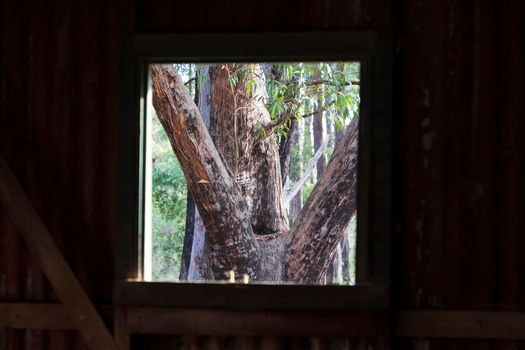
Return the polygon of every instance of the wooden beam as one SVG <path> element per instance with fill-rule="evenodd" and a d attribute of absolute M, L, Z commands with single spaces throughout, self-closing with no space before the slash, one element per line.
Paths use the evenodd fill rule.
<path fill-rule="evenodd" d="M 153 307 L 128 307 L 126 318 L 126 327 L 129 333 L 142 334 L 173 334 L 223 336 L 299 336 L 348 337 L 367 338 L 375 336 L 378 330 L 388 326 L 388 318 L 385 313 L 371 312 L 355 312 L 319 311 L 244 310 L 206 309 L 184 309 Z"/>
<path fill-rule="evenodd" d="M 75 330 L 76 326 L 66 311 L 64 306 L 60 304 L 44 304 L 22 303 L 0 303 L 0 328 L 13 329 L 30 329 L 53 330 Z"/>
<path fill-rule="evenodd" d="M 333 336 L 356 337 L 387 336 L 388 322 L 386 312 L 324 311 L 264 310 L 240 310 L 151 307 L 117 307 L 114 311 L 115 338 L 121 349 L 129 349 L 130 333 L 147 334 L 190 334 L 195 335 L 276 336 L 283 335 L 300 336 Z M 525 312 L 455 311 L 398 311 L 394 319 L 394 335 L 398 337 L 419 338 L 494 339 L 510 339 L 521 340 L 525 339 Z M 63 304 L 15 303 L 0 303 L 0 329 L 76 330 L 77 328 Z M 107 313 L 112 309 L 108 306 L 99 306 L 99 309 Z"/>
<path fill-rule="evenodd" d="M 359 311 L 381 311 L 388 309 L 389 295 L 388 287 L 375 285 L 345 286 L 329 285 L 325 286 L 299 285 L 238 284 L 234 283 L 168 283 L 146 282 L 116 281 L 114 285 L 114 300 L 116 305 L 123 306 L 147 306 L 193 308 L 253 309 L 316 310 Z"/>
<path fill-rule="evenodd" d="M 6 163 L 0 154 L 0 201 L 3 205 L 8 215 L 23 238 L 44 272 L 53 287 L 56 294 L 65 307 L 67 312 L 88 345 L 92 349 L 118 349 L 110 333 L 77 279 L 46 228 Z"/>
<path fill-rule="evenodd" d="M 499 339 L 506 339 L 525 340 L 525 312 L 519 312 L 457 311 L 401 311 L 396 314 L 395 321 L 394 334 L 399 337 L 446 338 Z"/>
<path fill-rule="evenodd" d="M 127 322 L 127 309 L 124 307 L 116 307 L 114 310 L 114 337 L 117 344 L 121 350 L 129 350 L 131 346 L 131 340 L 130 334 L 128 330 L 126 322 Z"/>

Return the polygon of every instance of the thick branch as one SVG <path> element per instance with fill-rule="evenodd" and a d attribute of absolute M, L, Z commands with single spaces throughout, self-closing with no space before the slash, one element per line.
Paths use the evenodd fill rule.
<path fill-rule="evenodd" d="M 214 145 L 197 107 L 192 100 L 179 76 L 170 66 L 153 65 L 152 69 L 153 87 L 153 102 L 157 115 L 167 134 L 173 149 L 180 163 L 207 231 L 206 241 L 215 278 L 223 280 L 225 271 L 234 270 L 240 274 L 246 273 L 250 275 L 255 275 L 254 258 L 257 254 L 257 248 L 250 222 L 248 207 L 237 185 L 229 175 Z"/>
<path fill-rule="evenodd" d="M 333 258 L 334 252 L 356 208 L 357 172 L 358 126 L 357 118 L 354 118 L 348 128 L 344 136 L 338 144 L 328 165 L 309 198 L 305 206 L 289 232 L 289 251 L 286 257 L 286 280 L 298 283 L 304 283 L 319 284 Z"/>

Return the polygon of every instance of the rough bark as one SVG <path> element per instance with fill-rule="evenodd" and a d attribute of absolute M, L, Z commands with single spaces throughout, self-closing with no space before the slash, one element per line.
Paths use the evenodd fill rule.
<path fill-rule="evenodd" d="M 212 84 L 212 106 L 211 131 L 212 137 L 231 175 L 241 189 L 244 198 L 248 206 L 251 217 L 251 224 L 256 234 L 261 235 L 284 233 L 288 230 L 288 226 L 282 201 L 282 181 L 280 171 L 279 155 L 275 135 L 264 137 L 259 132 L 260 127 L 271 123 L 271 118 L 264 104 L 267 97 L 263 71 L 261 65 L 256 64 L 248 65 L 215 65 L 210 67 L 210 73 Z M 248 84 L 252 85 L 251 89 L 246 88 Z"/>
<path fill-rule="evenodd" d="M 323 133 L 324 132 L 323 123 L 322 112 L 317 115 L 315 115 L 313 120 L 314 138 L 314 151 L 318 150 L 324 142 L 324 138 Z M 317 170 L 317 178 L 320 178 L 323 173 L 326 166 L 326 155 L 323 153 L 317 162 L 316 168 Z"/>
<path fill-rule="evenodd" d="M 257 275 L 257 266 L 255 258 L 258 254 L 257 243 L 253 238 L 249 208 L 242 195 L 239 187 L 230 176 L 215 147 L 198 109 L 185 89 L 184 84 L 170 66 L 160 66 L 156 65 L 152 67 L 153 87 L 153 102 L 157 115 L 167 134 L 173 149 L 181 165 L 188 185 L 191 190 L 207 231 L 205 243 L 208 249 L 211 269 L 215 278 L 222 279 L 228 270 L 232 270 L 239 274 Z"/>
<path fill-rule="evenodd" d="M 286 279 L 300 283 L 318 284 L 322 282 L 329 265 L 333 259 L 336 248 L 356 208 L 357 169 L 358 127 L 357 117 L 351 123 L 335 150 L 331 160 L 314 189 L 300 215 L 292 227 L 289 234 L 289 250 L 286 256 Z"/>

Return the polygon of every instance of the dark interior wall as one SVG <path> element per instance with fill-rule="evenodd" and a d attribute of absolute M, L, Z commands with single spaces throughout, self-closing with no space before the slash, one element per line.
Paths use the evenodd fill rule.
<path fill-rule="evenodd" d="M 111 303 L 112 270 L 115 241 L 115 198 L 117 103 L 117 55 L 119 22 L 116 9 L 105 2 L 66 2 L 53 6 L 48 3 L 27 1 L 2 2 L 0 21 L 2 30 L 1 43 L 0 145 L 1 151 L 22 184 L 88 293 L 99 302 Z M 41 273 L 4 213 L 0 211 L 1 238 L 0 243 L 0 300 L 45 300 L 53 297 Z"/>
<path fill-rule="evenodd" d="M 396 273 L 397 281 L 403 283 L 395 302 L 402 308 L 513 310 L 525 308 L 525 262 L 523 258 L 525 193 L 522 179 L 525 175 L 523 166 L 524 146 L 523 139 L 525 103 L 523 97 L 525 79 L 524 10 L 523 1 L 448 1 L 444 2 L 422 1 L 418 6 L 406 0 L 396 11 L 400 41 L 397 53 L 396 104 L 395 123 L 399 128 L 398 145 L 399 149 L 398 186 L 402 189 L 396 199 L 402 204 L 395 235 Z"/>
<path fill-rule="evenodd" d="M 392 28 L 396 34 L 394 97 L 394 198 L 395 218 L 393 233 L 394 250 L 393 273 L 394 309 L 448 309 L 521 310 L 525 307 L 525 260 L 521 256 L 524 228 L 524 147 L 521 135 L 524 125 L 525 8 L 523 2 L 507 0 L 391 1 L 385 0 L 234 1 L 138 2 L 135 26 L 129 18 L 130 6 L 116 1 L 60 2 L 55 5 L 29 1 L 4 1 L 0 6 L 0 150 L 18 177 L 88 293 L 97 302 L 110 304 L 116 230 L 117 90 L 118 50 L 121 28 L 131 27 L 136 32 L 274 31 L 375 29 Z M 0 208 L 0 301 L 54 300 L 50 287 Z M 427 344 L 434 348 L 514 348 L 517 343 L 436 340 Z M 21 332 L 6 332 L 5 348 L 20 349 L 27 338 Z M 50 339 L 68 349 L 68 336 L 52 334 Z M 401 346 L 426 348 L 426 342 L 400 341 Z M 35 349 L 44 341 L 41 334 L 31 337 Z"/>
<path fill-rule="evenodd" d="M 138 31 L 145 33 L 174 32 L 200 32 L 219 31 L 224 32 L 247 31 L 294 31 L 368 29 L 381 28 L 392 24 L 390 0 L 362 0 L 352 1 L 334 0 L 330 1 L 308 0 L 303 1 L 299 0 L 281 1 L 277 0 L 261 1 L 247 1 L 237 0 L 225 2 L 202 1 L 198 2 L 173 2 L 161 0 L 138 1 L 136 27 Z"/>

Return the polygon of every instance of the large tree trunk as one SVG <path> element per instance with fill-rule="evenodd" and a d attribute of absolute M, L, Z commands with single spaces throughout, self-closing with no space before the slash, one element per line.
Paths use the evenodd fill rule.
<path fill-rule="evenodd" d="M 177 74 L 168 66 L 156 66 L 152 68 L 154 106 L 184 173 L 206 230 L 201 258 L 212 279 L 224 279 L 227 272 L 233 270 L 237 276 L 248 274 L 251 280 L 282 281 L 301 283 L 320 283 L 333 256 L 340 238 L 355 208 L 355 199 L 357 160 L 357 120 L 349 128 L 295 224 L 288 230 L 282 207 L 282 187 L 277 144 L 274 135 L 262 138 L 257 134 L 257 127 L 270 122 L 269 116 L 259 96 L 264 96 L 264 83 L 257 84 L 261 90 L 248 94 L 244 88 L 246 82 L 264 77 L 257 65 L 239 66 L 216 65 L 210 68 L 212 87 L 211 129 L 215 145 L 198 109 L 189 96 Z M 231 74 L 238 74 L 236 83 L 232 84 Z"/>
<path fill-rule="evenodd" d="M 239 187 L 231 177 L 219 156 L 198 109 L 185 89 L 184 84 L 173 70 L 167 67 L 153 66 L 152 73 L 154 90 L 153 103 L 158 117 L 166 131 L 173 149 L 180 163 L 207 231 L 205 243 L 208 250 L 210 265 L 214 278 L 221 279 L 230 269 L 240 274 L 257 275 L 257 262 L 253 257 L 258 255 L 257 246 L 249 220 L 250 210 L 242 195 Z"/>
<path fill-rule="evenodd" d="M 264 106 L 267 96 L 262 66 L 258 64 L 248 65 L 215 65 L 210 67 L 210 74 L 212 85 L 212 105 L 211 132 L 212 138 L 228 170 L 239 186 L 246 202 L 251 216 L 251 224 L 256 234 L 263 235 L 282 233 L 286 232 L 288 228 L 282 201 L 282 184 L 278 148 L 274 135 L 265 138 L 258 132 L 261 125 L 268 125 L 271 121 L 270 115 Z M 247 84 L 251 84 L 252 88 L 247 90 Z"/>

